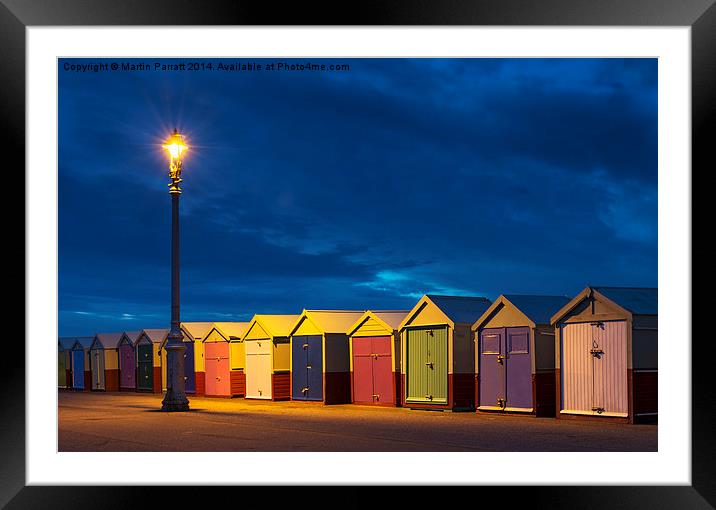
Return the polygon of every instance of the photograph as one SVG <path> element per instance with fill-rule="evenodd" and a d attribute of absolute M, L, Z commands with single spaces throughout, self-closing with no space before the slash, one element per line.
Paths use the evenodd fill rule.
<path fill-rule="evenodd" d="M 57 452 L 658 452 L 659 146 L 660 59 L 640 57 L 359 57 L 333 58 L 221 57 L 57 58 L 57 410 Z"/>

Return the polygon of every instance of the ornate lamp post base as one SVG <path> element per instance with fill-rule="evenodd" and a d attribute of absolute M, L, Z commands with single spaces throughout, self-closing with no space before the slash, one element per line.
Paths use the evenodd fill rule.
<path fill-rule="evenodd" d="M 165 348 L 167 352 L 167 391 L 162 403 L 161 411 L 170 412 L 181 412 L 190 411 L 189 402 L 185 395 L 184 386 L 184 352 L 186 347 L 180 341 L 170 338 Z"/>

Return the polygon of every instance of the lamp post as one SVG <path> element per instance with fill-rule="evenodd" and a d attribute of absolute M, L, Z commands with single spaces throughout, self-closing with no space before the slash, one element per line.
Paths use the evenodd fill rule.
<path fill-rule="evenodd" d="M 181 191 L 179 184 L 181 183 L 182 155 L 189 149 L 184 142 L 184 137 L 175 129 L 163 147 L 168 153 L 170 158 L 169 171 L 170 182 L 169 191 L 172 201 L 172 237 L 171 260 L 171 326 L 166 346 L 167 380 L 167 391 L 162 403 L 162 411 L 173 412 L 189 410 L 189 402 L 185 394 L 184 363 L 184 353 L 185 349 L 180 328 L 180 320 L 179 241 L 179 198 Z"/>

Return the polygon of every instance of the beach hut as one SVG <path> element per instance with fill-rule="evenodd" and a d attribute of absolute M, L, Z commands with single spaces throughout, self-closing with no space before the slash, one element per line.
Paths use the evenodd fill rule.
<path fill-rule="evenodd" d="M 400 339 L 398 327 L 409 311 L 403 311 L 366 311 L 349 329 L 350 368 L 351 384 L 351 402 L 358 404 L 367 404 L 389 406 L 400 406 Z"/>
<path fill-rule="evenodd" d="M 137 361 L 135 350 L 135 342 L 142 331 L 130 331 L 128 332 L 123 332 L 118 344 L 119 370 L 119 391 L 136 391 L 136 383 Z"/>
<path fill-rule="evenodd" d="M 142 392 L 146 392 L 161 393 L 162 387 L 162 372 L 161 348 L 169 332 L 169 329 L 143 329 L 135 341 L 135 352 L 137 357 L 136 390 Z"/>
<path fill-rule="evenodd" d="M 570 301 L 569 296 L 517 295 L 510 294 L 500 296 L 472 326 L 476 348 L 476 369 L 475 390 L 478 411 L 490 412 L 523 413 L 538 416 L 555 416 L 555 364 L 554 329 L 550 324 L 551 316 Z"/>
<path fill-rule="evenodd" d="M 72 349 L 75 339 L 74 337 L 59 337 L 58 342 L 58 388 L 72 388 L 72 372 L 71 367 Z"/>
<path fill-rule="evenodd" d="M 97 333 L 94 338 L 90 348 L 91 389 L 94 391 L 119 391 L 119 361 L 118 354 L 119 342 L 122 337 L 122 333 Z"/>
<path fill-rule="evenodd" d="M 489 299 L 481 297 L 445 296 L 432 294 L 423 296 L 399 325 L 401 344 L 401 373 L 402 405 L 415 409 L 456 410 L 473 410 L 475 405 L 474 362 L 474 343 L 471 331 L 472 326 L 491 304 Z"/>
<path fill-rule="evenodd" d="M 206 336 L 213 326 L 213 322 L 181 322 L 181 328 L 184 342 L 187 342 L 185 353 L 185 392 L 197 395 L 203 395 L 205 392 L 205 380 L 204 349 L 203 340 Z"/>
<path fill-rule="evenodd" d="M 290 332 L 299 315 L 260 315 L 256 314 L 252 319 L 244 336 L 245 355 L 246 399 L 290 400 L 290 385 Z"/>
<path fill-rule="evenodd" d="M 205 389 L 205 396 L 227 397 L 244 396 L 246 389 L 246 382 L 244 370 L 245 364 L 245 356 L 243 338 L 249 326 L 249 322 L 216 322 L 204 339 Z"/>
<path fill-rule="evenodd" d="M 75 337 L 72 346 L 71 351 L 72 386 L 74 390 L 81 391 L 90 391 L 91 385 L 91 375 L 89 353 L 94 337 Z"/>
<path fill-rule="evenodd" d="M 556 400 L 559 404 L 558 418 L 585 418 L 628 422 L 655 421 L 657 416 L 658 288 L 594 287 L 586 288 L 552 316 L 551 322 L 555 329 L 557 380 Z"/>
<path fill-rule="evenodd" d="M 310 401 L 318 401 L 327 404 L 337 404 L 350 403 L 350 358 L 348 332 L 351 326 L 363 315 L 364 311 L 330 310 L 304 310 L 292 328 L 290 340 L 291 348 L 291 400 Z"/>

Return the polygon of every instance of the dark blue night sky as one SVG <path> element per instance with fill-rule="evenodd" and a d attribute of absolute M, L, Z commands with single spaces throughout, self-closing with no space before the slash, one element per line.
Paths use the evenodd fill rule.
<path fill-rule="evenodd" d="M 302 308 L 409 309 L 424 292 L 495 297 L 501 293 L 574 294 L 587 285 L 657 286 L 657 61 L 653 59 L 348 59 L 349 72 L 278 71 L 64 72 L 64 63 L 116 62 L 112 60 L 60 60 L 59 67 L 59 335 L 76 335 L 169 326 L 170 203 L 166 159 L 159 145 L 175 126 L 186 132 L 191 149 L 184 166 L 182 204 L 182 321 L 248 320 L 254 313 L 298 313 Z"/>

